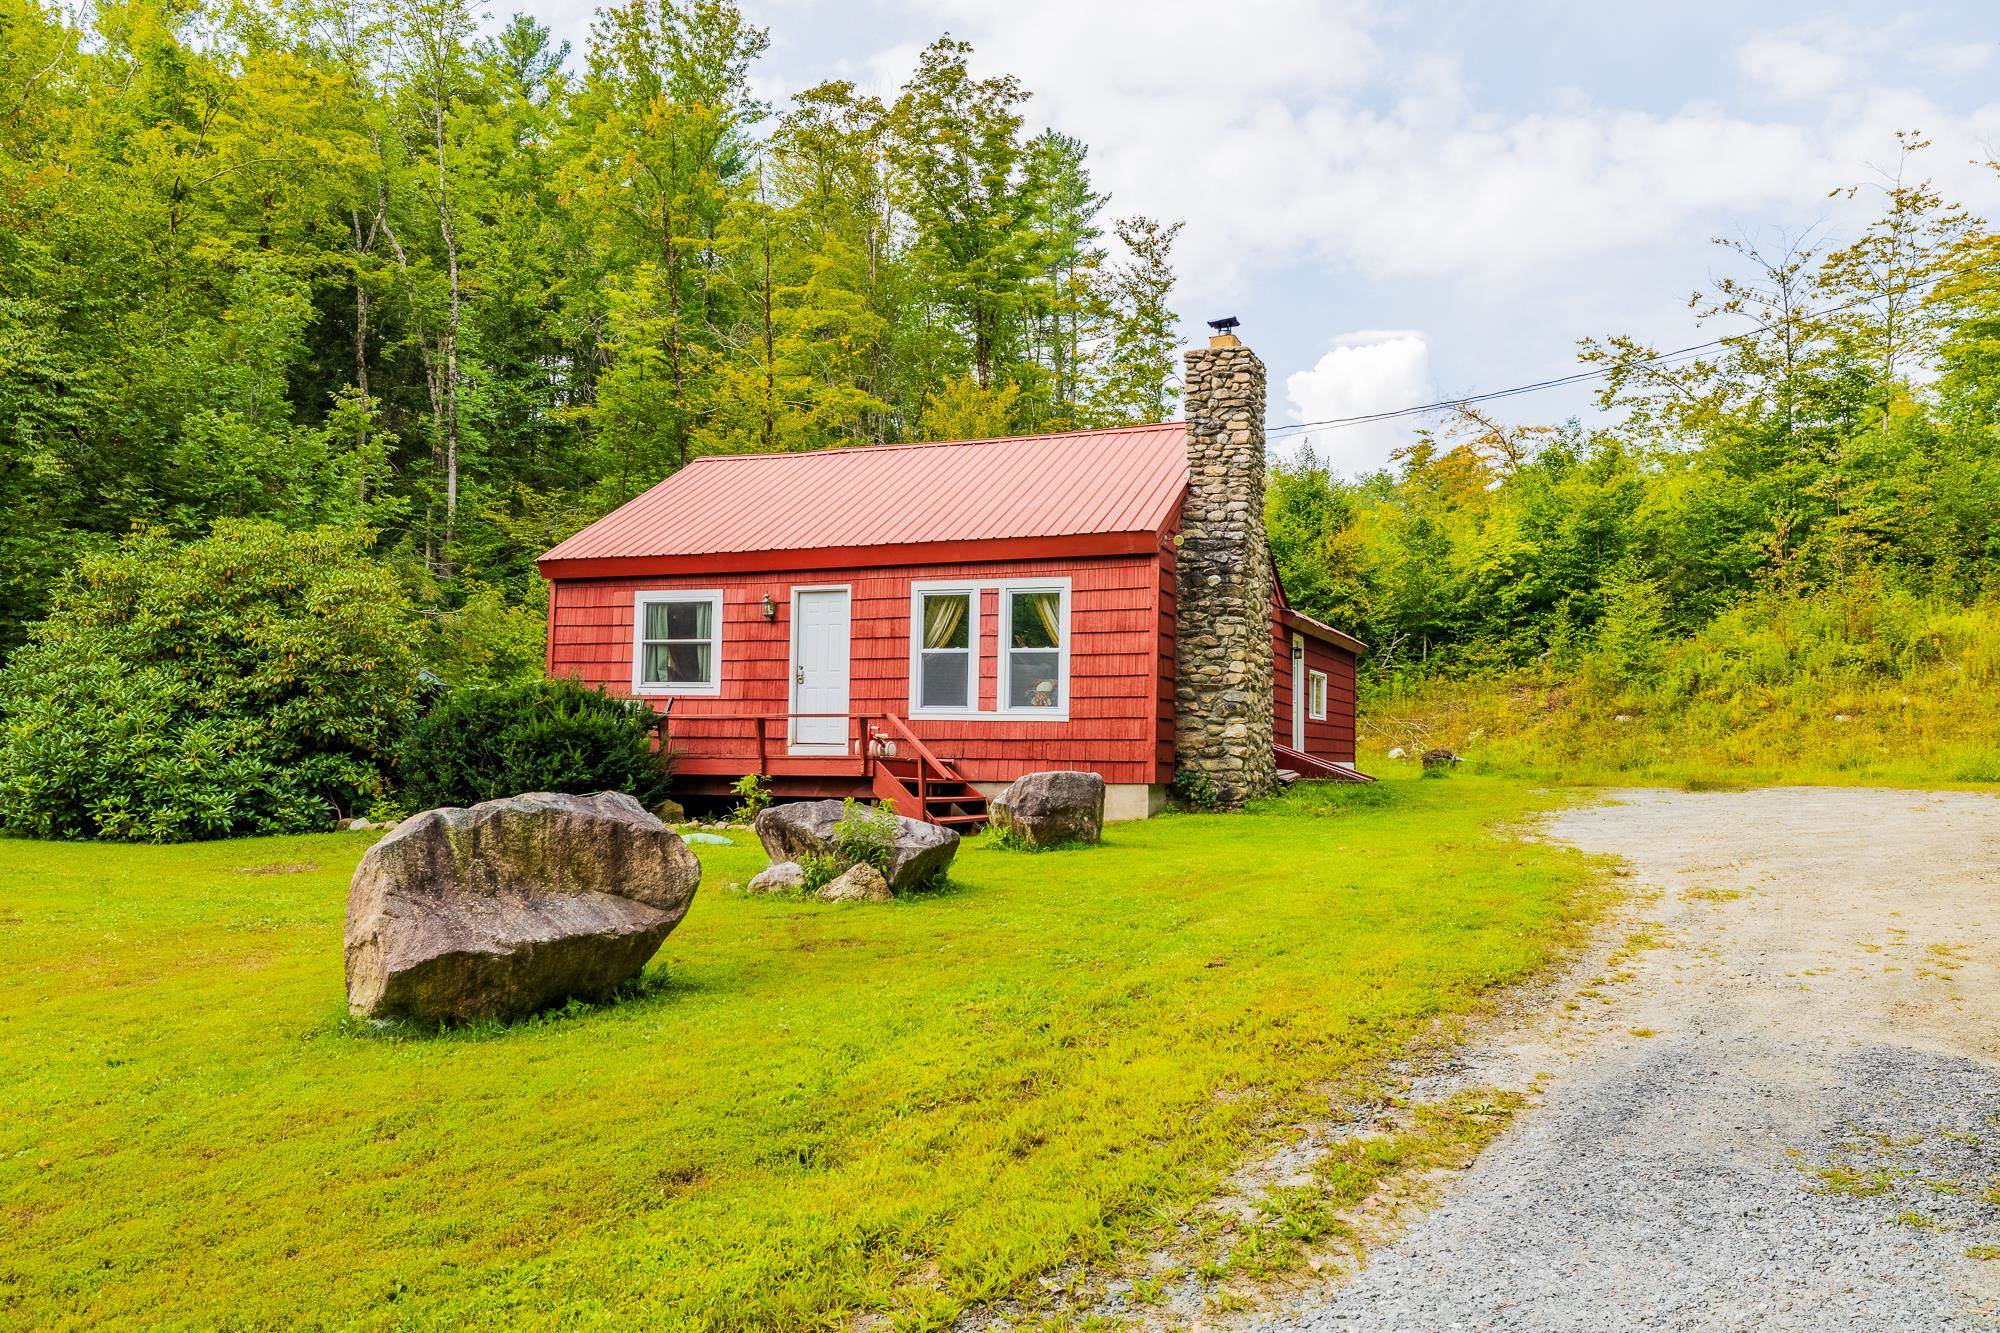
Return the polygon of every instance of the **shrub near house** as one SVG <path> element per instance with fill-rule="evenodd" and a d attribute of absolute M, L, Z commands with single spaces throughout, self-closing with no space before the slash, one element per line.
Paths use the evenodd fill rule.
<path fill-rule="evenodd" d="M 415 807 L 464 806 L 530 791 L 587 794 L 604 791 L 627 792 L 649 808 L 665 794 L 669 776 L 668 760 L 655 746 L 657 715 L 646 708 L 566 680 L 539 680 L 511 686 L 460 689 L 447 696 L 414 725 L 399 754 L 398 771 L 405 803 Z"/>
<path fill-rule="evenodd" d="M 321 829 L 381 796 L 388 752 L 408 718 L 418 678 L 413 609 L 394 575 L 366 555 L 366 534 L 329 528 L 294 532 L 266 522 L 224 521 L 207 538 L 179 545 L 160 532 L 140 531 L 115 550 L 85 559 L 0 677 L 0 823 L 11 833 L 43 837 L 173 841 Z"/>

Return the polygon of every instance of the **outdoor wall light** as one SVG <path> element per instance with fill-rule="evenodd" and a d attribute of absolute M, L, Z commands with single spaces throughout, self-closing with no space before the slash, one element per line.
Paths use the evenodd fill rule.
<path fill-rule="evenodd" d="M 775 622 L 778 608 L 770 594 L 766 593 L 762 600 L 762 610 L 763 618 L 768 622 Z"/>

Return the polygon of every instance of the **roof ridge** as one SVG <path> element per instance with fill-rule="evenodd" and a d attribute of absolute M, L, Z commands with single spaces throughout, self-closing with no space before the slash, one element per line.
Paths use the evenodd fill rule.
<path fill-rule="evenodd" d="M 944 447 L 962 447 L 1090 436 L 1185 427 L 1185 420 L 1080 430 L 1048 432 L 967 440 L 901 442 L 894 444 L 828 446 L 818 449 L 733 452 L 698 455 L 683 466 L 682 471 L 703 462 L 738 459 L 765 458 L 793 458 L 864 453 L 872 454 Z"/>

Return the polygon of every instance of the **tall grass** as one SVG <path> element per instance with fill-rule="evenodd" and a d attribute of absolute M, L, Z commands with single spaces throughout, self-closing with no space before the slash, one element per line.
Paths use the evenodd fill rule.
<path fill-rule="evenodd" d="M 2000 600 L 1953 603 L 1861 577 L 1811 596 L 1767 594 L 1742 602 L 1690 636 L 1659 635 L 1636 645 L 1628 634 L 1603 634 L 1571 652 L 1552 651 L 1534 668 L 1468 679 L 1378 682 L 1363 700 L 1363 745 L 1375 755 L 1441 744 L 1486 770 L 1579 781 L 1665 780 L 1689 784 L 1754 781 L 2000 783 Z"/>

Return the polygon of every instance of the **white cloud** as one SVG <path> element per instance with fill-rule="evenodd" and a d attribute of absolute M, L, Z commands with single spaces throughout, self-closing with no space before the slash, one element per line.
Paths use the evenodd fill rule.
<path fill-rule="evenodd" d="M 1737 50 L 1737 65 L 1744 74 L 1779 97 L 1790 99 L 1816 98 L 1835 91 L 1855 76 L 1855 61 L 1845 42 L 1835 44 L 1798 35 L 1762 34 L 1747 41 Z"/>
<path fill-rule="evenodd" d="M 1289 375 L 1284 381 L 1291 422 L 1300 423 L 1363 415 L 1412 406 L 1430 400 L 1431 388 L 1428 341 L 1422 331 L 1365 330 L 1342 334 L 1312 368 Z M 1340 473 L 1353 478 L 1386 464 L 1392 450 L 1409 436 L 1407 421 L 1363 424 L 1303 433 L 1303 442 Z M 1284 453 L 1300 447 L 1300 437 L 1294 436 L 1279 446 Z"/>
<path fill-rule="evenodd" d="M 1920 68 L 1951 78 L 1962 78 L 1970 76 L 1986 66 L 1993 52 L 1992 44 L 1960 43 L 1922 44 L 1911 49 L 1908 59 Z"/>
<path fill-rule="evenodd" d="M 1878 25 L 1861 25 L 1840 17 L 1827 17 L 1752 36 L 1739 46 L 1735 54 L 1738 69 L 1762 89 L 1781 99 L 1807 101 L 1870 90 L 1888 81 L 1966 78 L 1985 66 L 1992 52 L 1991 44 L 1919 41 L 1920 24 L 1912 17 L 1903 16 Z"/>

